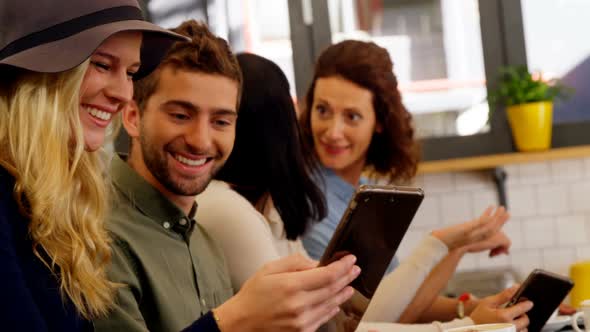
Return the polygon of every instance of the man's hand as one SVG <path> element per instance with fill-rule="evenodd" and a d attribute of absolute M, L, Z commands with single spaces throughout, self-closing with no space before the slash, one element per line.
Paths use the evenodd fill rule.
<path fill-rule="evenodd" d="M 356 260 L 354 256 L 348 255 L 329 265 L 317 268 L 317 262 L 307 259 L 300 255 L 293 255 L 267 264 L 245 283 L 242 288 L 235 296 L 219 307 L 215 311 L 220 320 L 218 324 L 222 331 L 314 331 L 320 326 L 334 316 L 339 310 L 339 306 L 353 295 L 353 289 L 349 285 L 360 273 L 360 268 L 354 264 Z"/>

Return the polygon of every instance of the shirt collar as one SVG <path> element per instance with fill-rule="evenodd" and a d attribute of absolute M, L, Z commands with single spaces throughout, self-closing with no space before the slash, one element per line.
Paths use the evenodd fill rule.
<path fill-rule="evenodd" d="M 195 222 L 194 217 L 196 213 L 197 205 L 195 202 L 188 216 L 177 206 L 173 203 L 158 190 L 149 183 L 133 169 L 119 156 L 115 156 L 112 161 L 111 166 L 111 176 L 114 187 L 132 203 L 136 208 L 166 229 L 183 235 L 187 235 L 191 232 Z"/>

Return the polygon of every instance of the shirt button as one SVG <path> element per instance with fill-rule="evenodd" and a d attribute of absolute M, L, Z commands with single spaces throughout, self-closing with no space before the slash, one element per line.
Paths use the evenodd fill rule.
<path fill-rule="evenodd" d="M 183 226 L 187 224 L 186 218 L 185 220 L 184 218 L 180 220 L 179 223 L 179 224 Z"/>
<path fill-rule="evenodd" d="M 170 223 L 166 221 L 166 222 L 163 223 L 163 227 L 166 229 L 169 229 L 171 225 L 170 224 Z"/>
<path fill-rule="evenodd" d="M 206 305 L 206 301 L 203 297 L 203 299 L 201 299 L 201 302 L 204 307 L 208 306 Z"/>

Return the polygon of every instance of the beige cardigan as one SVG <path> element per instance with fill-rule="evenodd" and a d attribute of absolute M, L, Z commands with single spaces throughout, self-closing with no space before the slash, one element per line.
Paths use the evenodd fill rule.
<path fill-rule="evenodd" d="M 213 181 L 206 190 L 197 197 L 198 206 L 196 219 L 224 250 L 234 289 L 240 289 L 241 285 L 261 267 L 268 262 L 290 254 L 298 253 L 308 256 L 299 240 L 291 241 L 286 239 L 282 221 L 271 201 L 266 205 L 262 214 L 257 211 L 253 205 L 223 182 Z M 385 277 L 378 287 L 357 331 L 365 331 L 370 328 L 380 331 L 421 332 L 436 332 L 455 327 L 473 325 L 471 318 L 458 319 L 448 323 L 418 324 L 402 324 L 390 323 L 397 321 L 406 307 L 412 300 L 416 292 L 431 270 L 448 252 L 447 247 L 437 239 L 428 235 L 415 250 L 391 273 Z"/>

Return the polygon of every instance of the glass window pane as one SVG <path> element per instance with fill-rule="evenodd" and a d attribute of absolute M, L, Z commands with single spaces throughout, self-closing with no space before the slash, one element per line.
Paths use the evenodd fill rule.
<path fill-rule="evenodd" d="M 330 21 L 334 42 L 349 39 L 371 40 L 389 51 L 394 63 L 394 72 L 398 78 L 405 106 L 413 113 L 419 137 L 467 135 L 488 131 L 488 110 L 478 5 L 478 0 L 329 0 Z"/>
<path fill-rule="evenodd" d="M 279 65 L 289 81 L 292 96 L 296 96 L 292 49 L 290 32 L 288 4 L 287 0 L 244 0 L 247 5 L 246 12 L 245 35 L 246 41 L 244 51 L 257 54 L 267 58 Z"/>
<path fill-rule="evenodd" d="M 295 96 L 294 70 L 292 58 L 288 6 L 287 0 L 193 0 L 152 0 L 147 4 L 152 19 L 155 23 L 168 28 L 176 26 L 185 20 L 192 19 L 208 22 L 209 27 L 214 34 L 228 40 L 234 52 L 245 52 L 254 53 L 265 57 L 278 64 L 288 78 L 291 88 L 292 95 Z"/>
<path fill-rule="evenodd" d="M 206 1 L 202 0 L 151 0 L 147 3 L 151 18 L 154 23 L 167 28 L 172 28 L 177 26 L 184 21 L 190 19 L 194 19 L 205 22 L 207 21 L 205 5 L 206 5 Z"/>
<path fill-rule="evenodd" d="M 590 1 L 586 0 L 522 0 L 522 6 L 526 45 L 527 59 L 529 70 L 543 72 L 544 78 L 551 79 L 558 79 L 564 84 L 574 88 L 574 94 L 569 98 L 563 101 L 557 100 L 554 105 L 554 123 L 578 122 L 590 119 L 590 40 L 585 36 L 590 29 Z"/>

